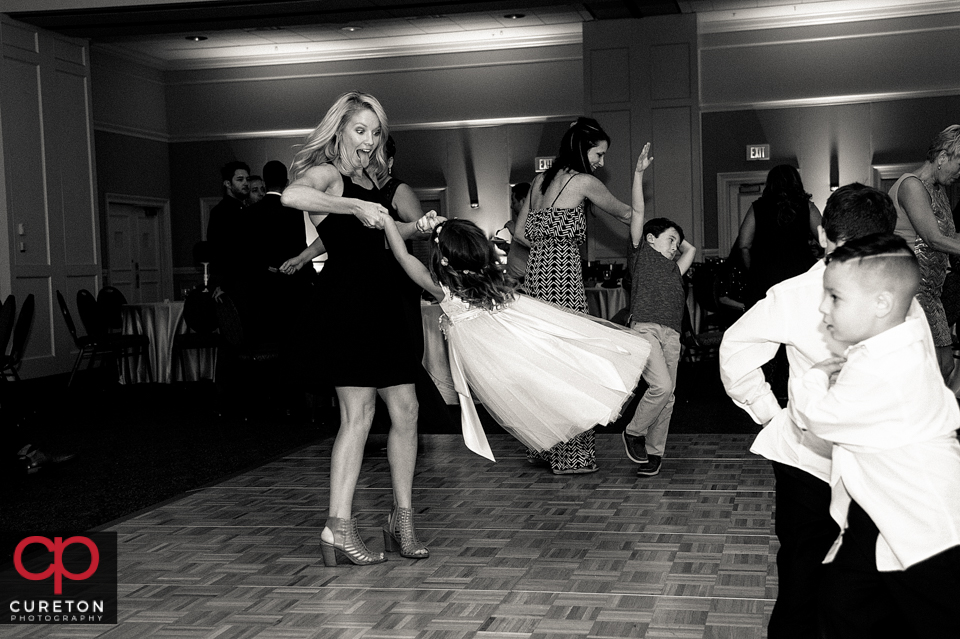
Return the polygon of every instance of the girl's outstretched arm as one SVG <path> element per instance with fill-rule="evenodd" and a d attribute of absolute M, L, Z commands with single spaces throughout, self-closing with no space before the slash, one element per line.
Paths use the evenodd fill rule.
<path fill-rule="evenodd" d="M 416 258 L 409 254 L 394 220 L 388 215 L 384 214 L 384 228 L 389 246 L 395 257 L 408 276 L 417 284 L 426 290 L 438 300 L 442 300 L 444 293 L 438 284 L 434 282 L 427 268 Z"/>

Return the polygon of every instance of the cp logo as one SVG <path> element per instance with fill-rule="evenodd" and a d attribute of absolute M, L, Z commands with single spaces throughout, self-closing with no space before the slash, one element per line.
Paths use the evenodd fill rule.
<path fill-rule="evenodd" d="M 15 550 L 14 557 L 14 562 L 17 572 L 24 578 L 35 581 L 47 579 L 52 573 L 54 577 L 54 594 L 62 594 L 62 577 L 66 576 L 69 580 L 85 580 L 94 574 L 99 564 L 99 550 L 95 543 L 87 537 L 75 536 L 63 541 L 61 537 L 55 537 L 53 541 L 46 537 L 36 536 L 31 536 L 20 541 Z M 32 544 L 39 544 L 54 553 L 54 561 L 47 569 L 39 573 L 32 573 L 26 570 L 22 562 L 22 554 L 25 548 Z M 65 569 L 62 559 L 64 549 L 72 544 L 80 544 L 87 547 L 91 555 L 90 565 L 85 571 L 79 574 L 71 573 Z"/>

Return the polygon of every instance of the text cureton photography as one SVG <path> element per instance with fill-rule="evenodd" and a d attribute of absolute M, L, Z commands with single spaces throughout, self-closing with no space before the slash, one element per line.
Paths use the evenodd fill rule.
<path fill-rule="evenodd" d="M 90 533 L 74 534 L 52 533 L 13 535 L 7 534 L 3 536 L 12 547 L 12 560 L 0 568 L 0 624 L 117 624 L 117 533 Z"/>

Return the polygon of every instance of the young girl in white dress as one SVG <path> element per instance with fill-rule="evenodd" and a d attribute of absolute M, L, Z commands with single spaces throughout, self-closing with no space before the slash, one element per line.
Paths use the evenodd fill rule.
<path fill-rule="evenodd" d="M 530 449 L 546 450 L 599 424 L 616 420 L 640 379 L 651 347 L 636 332 L 520 294 L 507 285 L 491 242 L 475 223 L 460 219 L 443 220 L 434 228 L 430 271 L 408 251 L 391 217 L 383 216 L 389 246 L 407 274 L 438 300 L 444 312 L 440 324 L 446 337 L 454 386 L 460 398 L 464 439 L 469 449 L 494 461 L 473 403 L 473 394 L 499 424 Z M 441 219 L 430 213 L 428 223 Z"/>

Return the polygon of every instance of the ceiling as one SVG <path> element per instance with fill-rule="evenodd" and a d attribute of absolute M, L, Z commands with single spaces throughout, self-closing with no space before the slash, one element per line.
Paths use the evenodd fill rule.
<path fill-rule="evenodd" d="M 691 4 L 674 0 L 595 0 L 584 3 L 565 3 L 561 0 L 484 0 L 469 2 L 454 0 L 211 0 L 202 1 L 156 0 L 151 4 L 138 3 L 83 1 L 72 2 L 73 7 L 52 10 L 34 0 L 32 7 L 19 11 L 3 11 L 18 20 L 67 35 L 106 41 L 135 36 L 181 33 L 203 33 L 232 30 L 281 29 L 299 27 L 360 25 L 378 23 L 397 26 L 404 22 L 430 21 L 442 18 L 469 26 L 475 16 L 485 15 L 497 18 L 512 14 L 535 16 L 539 10 L 547 15 L 559 12 L 582 13 L 582 20 L 622 19 L 681 13 L 681 5 Z"/>
<path fill-rule="evenodd" d="M 706 15 L 721 20 L 750 16 L 763 24 L 806 16 L 819 20 L 848 19 L 853 16 L 877 17 L 877 10 L 916 12 L 958 3 L 954 0 L 594 0 L 578 3 L 555 0 L 293 0 L 9 0 L 0 0 L 0 11 L 17 20 L 72 37 L 89 39 L 92 44 L 159 68 L 173 69 L 274 64 L 322 60 L 326 61 L 419 54 L 581 43 L 583 22 L 696 13 L 701 22 Z"/>

